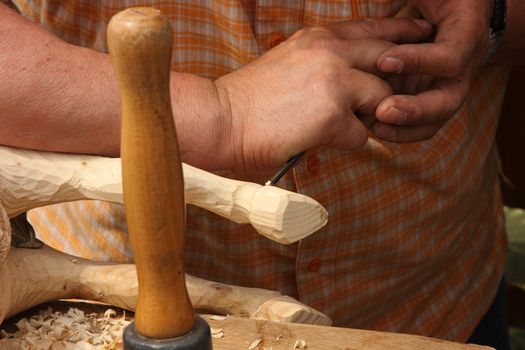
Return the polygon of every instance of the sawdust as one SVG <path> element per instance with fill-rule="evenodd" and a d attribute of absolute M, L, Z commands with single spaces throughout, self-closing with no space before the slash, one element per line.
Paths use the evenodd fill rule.
<path fill-rule="evenodd" d="M 302 339 L 297 339 L 294 345 L 293 349 L 306 349 L 307 347 L 306 342 Z"/>
<path fill-rule="evenodd" d="M 248 350 L 253 350 L 257 348 L 258 348 L 259 344 L 261 343 L 263 339 L 261 338 L 254 340 L 249 346 L 247 349 Z"/>
<path fill-rule="evenodd" d="M 211 335 L 212 338 L 218 339 L 224 337 L 224 332 L 222 328 L 218 328 L 210 327 Z"/>
<path fill-rule="evenodd" d="M 116 311 L 108 308 L 103 315 L 95 313 L 86 314 L 79 309 L 71 308 L 66 313 L 54 312 L 50 307 L 45 310 L 41 310 L 37 315 L 19 320 L 16 324 L 18 330 L 12 334 L 5 331 L 0 331 L 0 349 L 3 342 L 16 339 L 19 349 L 27 349 L 36 350 L 40 349 L 59 350 L 114 350 L 122 347 L 122 333 L 124 329 L 130 322 L 125 319 L 125 315 L 118 317 Z"/>

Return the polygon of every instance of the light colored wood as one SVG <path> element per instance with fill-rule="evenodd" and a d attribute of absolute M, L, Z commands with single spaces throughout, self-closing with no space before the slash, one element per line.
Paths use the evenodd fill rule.
<path fill-rule="evenodd" d="M 208 316 L 203 316 L 214 329 L 222 329 L 224 333 L 223 338 L 213 339 L 213 349 L 218 350 L 230 350 L 247 349 L 259 339 L 261 340 L 255 350 L 269 349 L 276 350 L 304 349 L 313 350 L 366 350 L 417 350 L 421 349 L 428 350 L 487 350 L 492 348 L 445 341 L 437 339 L 412 335 L 332 327 L 295 324 L 258 320 L 249 320 L 229 317 L 224 320 L 216 320 Z M 306 347 L 299 347 L 298 341 L 303 340 Z"/>
<path fill-rule="evenodd" d="M 10 224 L 7 213 L 0 201 L 0 266 L 5 259 L 8 253 L 10 247 L 11 237 L 11 229 Z M 0 279 L 0 285 L 2 282 Z"/>
<path fill-rule="evenodd" d="M 200 315 L 205 318 L 212 328 L 213 333 L 223 335 L 212 339 L 213 350 L 242 350 L 249 349 L 251 345 L 257 343 L 252 350 L 295 350 L 299 349 L 316 350 L 423 350 L 489 350 L 493 348 L 447 341 L 421 336 L 332 327 L 282 323 L 269 321 L 261 321 L 230 317 L 223 320 L 213 315 Z M 103 313 L 106 309 L 101 305 L 62 301 L 44 305 L 23 316 L 30 317 L 37 314 L 39 309 L 45 309 L 49 306 L 56 310 L 67 311 L 69 307 L 75 307 L 90 313 L 94 312 Z M 20 350 L 20 338 L 13 338 L 0 341 L 0 349 Z M 6 321 L 6 325 L 13 329 L 17 318 Z M 57 339 L 51 343 L 61 349 L 61 340 Z M 302 343 L 306 347 L 299 347 Z M 119 350 L 123 347 L 115 347 Z"/>
<path fill-rule="evenodd" d="M 5 261 L 0 262 L 0 324 L 5 319 L 39 304 L 56 299 L 74 298 L 101 302 L 134 312 L 137 301 L 138 284 L 135 266 L 131 264 L 121 264 L 99 263 L 65 254 L 46 246 L 35 250 L 12 247 Z M 291 298 L 282 295 L 278 292 L 263 289 L 239 287 L 206 280 L 186 274 L 186 287 L 194 308 L 213 314 L 232 315 L 238 317 L 263 319 L 276 321 L 328 325 L 332 322 L 327 316 Z"/>
<path fill-rule="evenodd" d="M 135 315 L 135 326 L 137 333 L 148 338 L 165 339 L 181 336 L 194 328 L 195 314 L 185 286 L 185 277 L 183 263 L 184 239 L 186 232 L 186 223 L 183 176 L 170 100 L 170 89 L 169 85 L 172 44 L 172 30 L 168 19 L 158 10 L 150 8 L 130 8 L 115 15 L 109 22 L 107 36 L 109 50 L 119 83 L 121 99 L 121 150 L 124 199 L 128 230 L 139 282 L 138 297 Z"/>
<path fill-rule="evenodd" d="M 278 243 L 287 244 L 293 243 L 308 236 L 323 227 L 327 223 L 328 213 L 318 202 L 304 195 L 284 190 L 274 186 L 263 186 L 252 183 L 223 178 L 195 168 L 190 172 L 186 170 L 191 167 L 184 165 L 184 179 L 186 183 L 185 192 L 188 197 L 188 203 L 198 205 L 197 203 L 207 203 L 206 207 L 202 207 L 238 223 L 250 223 L 258 233 Z"/>
<path fill-rule="evenodd" d="M 4 204 L 10 218 L 30 209 L 52 204 L 85 199 L 96 199 L 119 203 L 123 203 L 120 158 L 108 158 L 96 156 L 43 152 L 0 146 L 0 202 Z M 288 244 L 308 236 L 325 225 L 327 221 L 327 211 L 317 202 L 309 197 L 272 186 L 265 186 L 221 177 L 183 163 L 186 202 L 206 209 L 238 223 L 250 223 L 262 235 L 279 243 Z"/>

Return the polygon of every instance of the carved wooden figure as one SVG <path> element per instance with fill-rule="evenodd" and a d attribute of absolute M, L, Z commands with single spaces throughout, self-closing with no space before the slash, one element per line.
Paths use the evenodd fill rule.
<path fill-rule="evenodd" d="M 99 301 L 133 311 L 137 300 L 137 283 L 135 266 L 131 264 L 115 264 L 99 263 L 74 257 L 47 247 L 40 249 L 27 249 L 10 247 L 11 233 L 9 219 L 32 208 L 68 201 L 86 199 L 99 199 L 122 203 L 122 190 L 120 168 L 120 160 L 93 156 L 71 155 L 23 150 L 0 146 L 0 323 L 6 318 L 43 302 L 60 298 L 76 298 Z M 189 166 L 183 165 L 186 202 L 211 210 L 220 215 L 241 223 L 251 223 L 259 232 L 272 239 L 285 243 L 290 243 L 306 236 L 324 225 L 327 217 L 325 209 L 310 198 L 276 188 L 223 178 Z M 330 324 L 330 319 L 323 314 L 291 298 L 274 291 L 227 285 L 187 276 L 186 284 L 191 302 L 196 309 L 218 314 L 229 314 L 245 317 L 315 324 Z"/>
<path fill-rule="evenodd" d="M 113 158 L 32 151 L 0 146 L 0 199 L 10 218 L 30 209 L 56 203 L 86 199 L 96 199 L 119 203 L 123 203 L 122 180 L 120 158 Z M 253 183 L 224 178 L 183 163 L 186 202 L 206 209 L 237 223 L 249 223 L 261 234 L 272 240 L 285 244 L 292 243 L 309 235 L 324 226 L 327 221 L 327 212 L 319 203 L 309 197 L 272 186 L 263 186 Z"/>

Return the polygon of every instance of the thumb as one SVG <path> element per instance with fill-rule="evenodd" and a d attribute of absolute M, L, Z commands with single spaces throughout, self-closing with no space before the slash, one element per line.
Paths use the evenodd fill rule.
<path fill-rule="evenodd" d="M 474 30 L 477 24 L 470 18 L 463 18 L 460 13 L 448 16 L 439 24 L 435 39 L 433 43 L 413 44 L 406 44 L 391 48 L 379 56 L 376 63 L 379 69 L 384 72 L 395 73 L 427 74 L 440 77 L 454 77 L 460 74 L 471 61 L 475 59 L 474 54 L 481 40 L 482 40 L 478 30 Z"/>

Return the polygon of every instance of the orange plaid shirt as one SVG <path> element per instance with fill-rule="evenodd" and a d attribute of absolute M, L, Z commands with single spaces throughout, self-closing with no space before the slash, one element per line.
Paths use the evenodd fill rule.
<path fill-rule="evenodd" d="M 507 74 L 503 67 L 482 67 L 472 84 L 472 92 L 458 113 L 432 139 L 417 143 L 397 144 L 370 139 L 365 147 L 352 152 L 326 148 L 311 152 L 280 185 L 317 199 L 329 212 L 329 223 L 320 231 L 296 244 L 280 245 L 260 236 L 248 225 L 235 224 L 199 208 L 188 207 L 188 236 L 185 254 L 187 272 L 198 276 L 231 284 L 279 290 L 333 317 L 334 325 L 420 334 L 460 341 L 466 340 L 490 305 L 504 268 L 505 233 L 498 179 L 499 166 L 494 140 Z M 106 51 L 106 26 L 112 15 L 129 6 L 155 6 L 170 17 L 174 33 L 173 69 L 214 79 L 239 68 L 266 52 L 279 36 L 289 36 L 304 26 L 360 18 L 393 16 L 405 3 L 401 0 L 357 0 L 337 1 L 309 0 L 283 1 L 269 0 L 159 1 L 15 0 L 15 4 L 24 15 L 68 42 Z M 122 206 L 92 201 L 60 205 L 33 211 L 30 217 L 41 238 L 57 248 L 93 259 L 127 260 L 130 256 Z"/>

